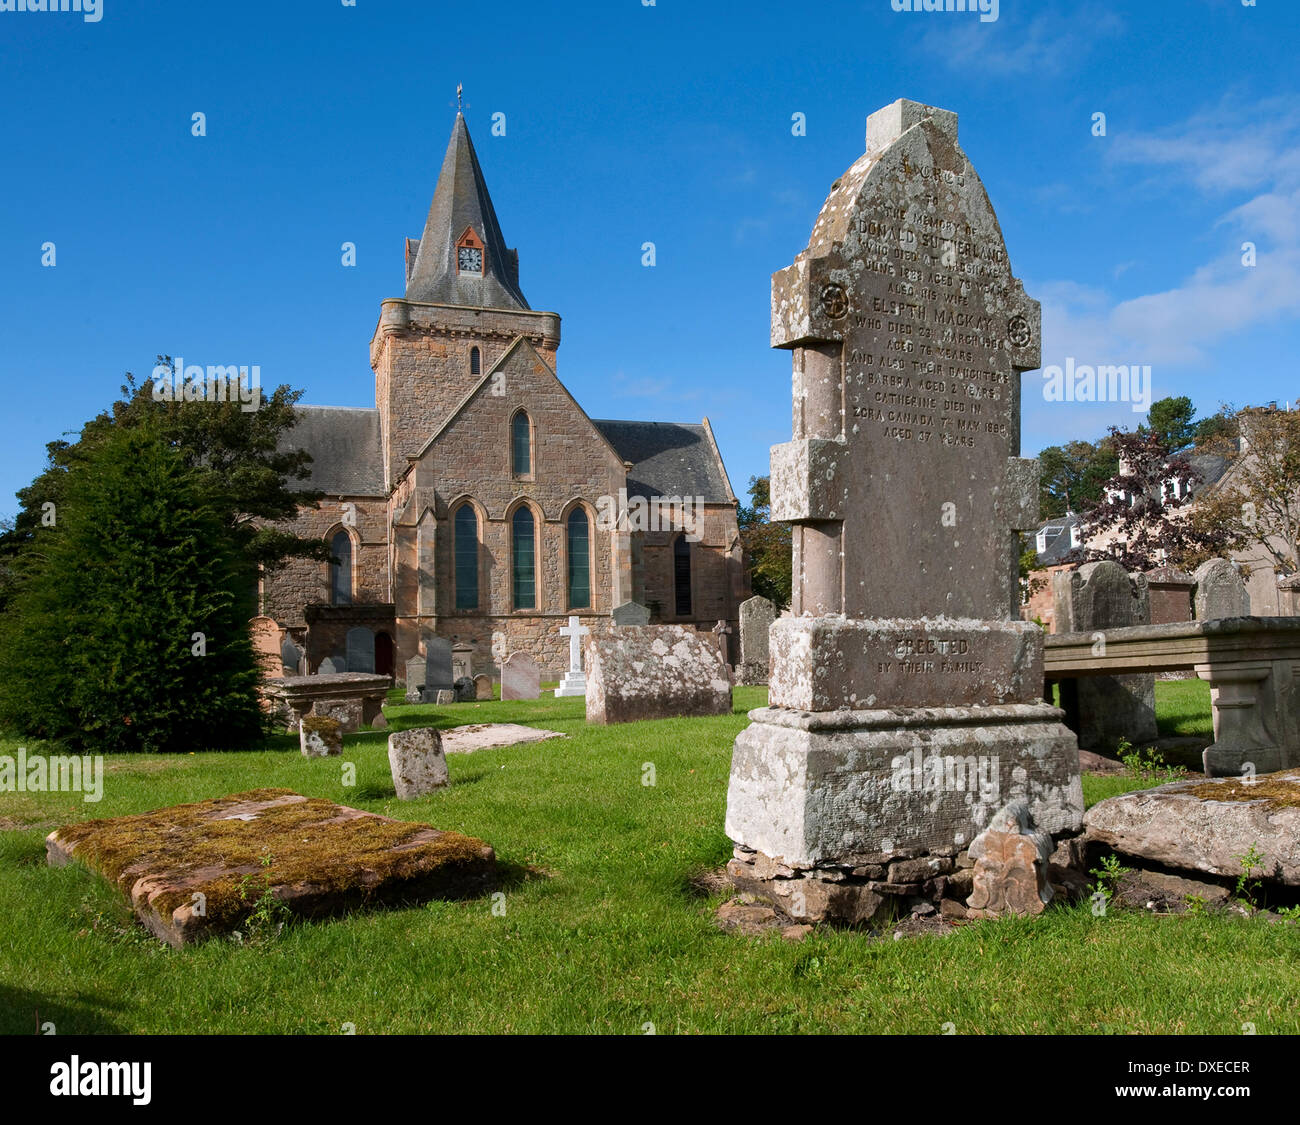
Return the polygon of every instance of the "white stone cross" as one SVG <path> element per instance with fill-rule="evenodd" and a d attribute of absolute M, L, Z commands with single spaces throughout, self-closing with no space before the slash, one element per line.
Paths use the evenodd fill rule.
<path fill-rule="evenodd" d="M 587 627 L 581 626 L 579 617 L 571 615 L 568 619 L 568 626 L 559 628 L 560 635 L 569 637 L 570 649 L 570 672 L 579 673 L 583 672 L 582 653 L 582 637 L 591 633 Z"/>
<path fill-rule="evenodd" d="M 586 683 L 583 669 L 582 648 L 582 637 L 590 633 L 590 629 L 581 625 L 578 616 L 569 616 L 568 626 L 560 628 L 559 633 L 563 636 L 568 636 L 570 641 L 570 670 L 563 676 L 560 684 L 555 690 L 555 697 L 579 696 L 586 694 Z"/>

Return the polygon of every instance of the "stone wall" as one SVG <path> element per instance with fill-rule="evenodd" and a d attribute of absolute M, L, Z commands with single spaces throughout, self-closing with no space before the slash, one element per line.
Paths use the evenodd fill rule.
<path fill-rule="evenodd" d="M 387 533 L 388 507 L 386 500 L 372 497 L 338 497 L 322 499 L 319 509 L 301 508 L 296 519 L 280 526 L 306 537 L 328 538 L 344 524 L 346 502 L 355 505 L 355 526 L 347 528 L 353 540 L 353 603 L 383 603 L 390 600 Z M 295 631 L 305 627 L 304 606 L 330 603 L 330 562 L 315 560 L 293 560 L 263 577 L 261 585 L 260 612 Z"/>

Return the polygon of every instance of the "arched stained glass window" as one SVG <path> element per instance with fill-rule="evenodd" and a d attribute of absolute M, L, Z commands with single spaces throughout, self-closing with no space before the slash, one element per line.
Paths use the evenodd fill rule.
<path fill-rule="evenodd" d="M 517 509 L 512 518 L 512 600 L 514 609 L 536 609 L 535 529 L 533 513 L 524 505 Z"/>
<path fill-rule="evenodd" d="M 583 508 L 577 507 L 571 513 L 567 522 L 568 602 L 569 608 L 591 608 L 590 560 L 590 527 L 588 515 Z"/>
<path fill-rule="evenodd" d="M 480 349 L 477 347 L 472 347 L 470 354 L 470 374 L 477 375 L 481 374 L 481 360 Z"/>
<path fill-rule="evenodd" d="M 346 531 L 340 530 L 332 538 L 330 542 L 331 553 L 334 557 L 330 565 L 331 605 L 350 605 L 352 601 L 352 553 L 352 540 Z"/>
<path fill-rule="evenodd" d="M 514 476 L 528 476 L 531 472 L 531 428 L 527 412 L 521 411 L 514 416 L 512 423 L 512 471 Z"/>
<path fill-rule="evenodd" d="M 471 504 L 465 502 L 456 511 L 454 518 L 454 565 L 455 607 L 459 610 L 478 609 L 479 599 L 478 585 L 479 573 L 478 544 L 478 522 L 476 512 Z"/>

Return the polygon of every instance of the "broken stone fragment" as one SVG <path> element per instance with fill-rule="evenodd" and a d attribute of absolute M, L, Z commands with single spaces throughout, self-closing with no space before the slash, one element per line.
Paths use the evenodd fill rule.
<path fill-rule="evenodd" d="M 1049 879 L 1050 837 L 1029 830 L 1028 810 L 1024 802 L 1016 801 L 1001 808 L 992 818 L 989 827 L 971 844 L 970 853 L 975 860 L 971 893 L 967 901 L 968 916 L 972 918 L 994 918 L 1009 914 L 1028 916 L 1040 914 L 1052 900 L 1053 892 Z"/>
<path fill-rule="evenodd" d="M 439 732 L 431 727 L 393 733 L 388 739 L 388 755 L 391 772 L 398 798 L 405 800 L 414 799 L 449 785 L 449 774 Z"/>
<path fill-rule="evenodd" d="M 342 754 L 343 725 L 337 718 L 309 715 L 303 718 L 300 727 L 300 744 L 301 752 L 304 757 L 315 757 L 338 756 Z"/>

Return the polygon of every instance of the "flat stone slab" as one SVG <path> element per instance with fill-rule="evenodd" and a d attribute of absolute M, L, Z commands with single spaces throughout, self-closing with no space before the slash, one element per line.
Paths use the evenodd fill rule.
<path fill-rule="evenodd" d="M 470 753 L 483 749 L 568 737 L 560 732 L 508 723 L 478 724 L 463 726 L 441 731 L 443 754 L 460 753 Z"/>
<path fill-rule="evenodd" d="M 1164 866 L 1222 877 L 1235 877 L 1245 873 L 1240 859 L 1253 845 L 1263 858 L 1252 876 L 1289 885 L 1300 885 L 1300 771 L 1291 770 L 1255 777 L 1253 785 L 1236 778 L 1182 781 L 1152 789 L 1132 792 L 1098 802 L 1084 814 L 1086 837 L 1128 856 L 1154 861 Z"/>
<path fill-rule="evenodd" d="M 267 890 L 296 916 L 316 918 L 383 903 L 471 897 L 491 886 L 496 870 L 494 850 L 481 840 L 421 824 L 401 821 L 281 789 L 266 788 L 130 816 L 88 821 L 63 827 L 47 837 L 47 863 L 56 867 L 76 860 L 115 884 L 129 899 L 138 917 L 153 934 L 174 948 L 240 929 Z"/>

